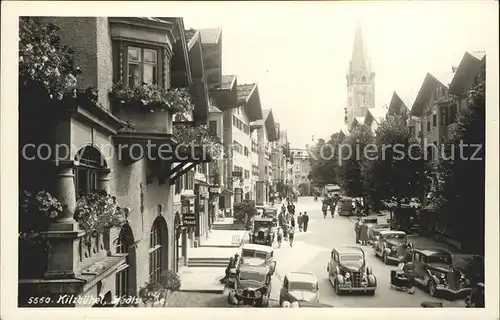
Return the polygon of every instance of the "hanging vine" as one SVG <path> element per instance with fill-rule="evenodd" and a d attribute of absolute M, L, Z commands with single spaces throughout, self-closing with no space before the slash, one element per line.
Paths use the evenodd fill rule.
<path fill-rule="evenodd" d="M 173 133 L 176 138 L 182 143 L 188 146 L 203 147 L 207 150 L 212 159 L 221 159 L 225 156 L 223 145 L 219 138 L 211 133 L 205 126 L 198 125 L 193 123 L 183 122 L 174 123 L 173 129 Z"/>

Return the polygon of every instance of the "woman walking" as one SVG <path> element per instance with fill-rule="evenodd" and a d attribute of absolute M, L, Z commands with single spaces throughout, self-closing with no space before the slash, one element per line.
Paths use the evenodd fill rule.
<path fill-rule="evenodd" d="M 328 207 L 328 206 L 325 200 L 323 200 L 322 206 L 322 210 L 324 217 L 325 218 L 326 218 Z"/>
<path fill-rule="evenodd" d="M 295 228 L 293 227 L 291 227 L 289 231 L 289 239 L 290 247 L 293 247 L 293 242 L 294 238 Z"/>
<path fill-rule="evenodd" d="M 277 236 L 278 248 L 281 248 L 281 244 L 283 239 L 283 229 L 280 227 L 278 227 Z"/>

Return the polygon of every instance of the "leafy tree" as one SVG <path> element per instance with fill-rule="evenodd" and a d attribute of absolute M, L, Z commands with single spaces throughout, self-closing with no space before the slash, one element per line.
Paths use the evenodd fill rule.
<path fill-rule="evenodd" d="M 485 82 L 481 81 L 469 91 L 469 105 L 458 113 L 456 126 L 444 152 L 445 157 L 438 162 L 437 173 L 441 182 L 436 195 L 432 200 L 440 216 L 442 225 L 450 232 L 449 236 L 460 241 L 465 251 L 484 255 L 484 230 L 485 222 L 484 218 L 485 184 Z"/>
<path fill-rule="evenodd" d="M 342 141 L 339 133 L 334 133 L 328 142 L 320 138 L 315 146 L 311 148 L 309 160 L 310 161 L 311 169 L 308 177 L 312 182 L 314 186 L 323 187 L 328 184 L 338 184 L 338 179 L 337 175 L 338 167 L 338 149 L 339 145 Z"/>
<path fill-rule="evenodd" d="M 422 148 L 420 142 L 412 137 L 402 117 L 396 116 L 389 117 L 377 127 L 375 140 L 376 150 L 373 154 L 366 155 L 372 160 L 368 162 L 366 176 L 367 190 L 369 190 L 371 198 L 377 201 L 395 199 L 399 208 L 404 198 L 418 197 L 423 193 L 423 189 L 425 184 L 425 160 L 422 156 Z"/>
<path fill-rule="evenodd" d="M 366 175 L 368 162 L 364 154 L 367 149 L 367 146 L 373 144 L 374 136 L 369 127 L 363 124 L 358 126 L 353 130 L 339 149 L 339 161 L 340 165 L 339 170 L 339 178 L 344 194 L 350 197 L 363 197 L 363 202 L 366 206 L 366 198 L 370 193 L 369 182 Z"/>

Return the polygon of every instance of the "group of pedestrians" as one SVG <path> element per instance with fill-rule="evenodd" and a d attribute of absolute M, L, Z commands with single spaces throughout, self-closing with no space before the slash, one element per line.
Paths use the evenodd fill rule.
<path fill-rule="evenodd" d="M 361 218 L 358 218 L 355 223 L 354 228 L 356 239 L 356 243 L 360 243 L 362 245 L 368 245 L 368 225 L 364 223 L 363 222 Z"/>
<path fill-rule="evenodd" d="M 331 212 L 331 217 L 334 218 L 335 209 L 336 209 L 337 202 L 332 199 L 323 199 L 322 204 L 322 210 L 324 218 L 326 218 L 328 210 L 329 208 Z"/>
<path fill-rule="evenodd" d="M 307 232 L 309 220 L 309 215 L 308 217 L 307 212 L 301 213 L 297 216 L 297 219 L 295 219 L 295 206 L 291 200 L 292 199 L 288 199 L 288 203 L 281 206 L 281 211 L 278 215 L 278 226 L 277 235 L 278 247 L 281 247 L 282 240 L 288 241 L 291 247 L 293 247 L 293 242 L 296 228 L 298 227 L 299 232 Z"/>

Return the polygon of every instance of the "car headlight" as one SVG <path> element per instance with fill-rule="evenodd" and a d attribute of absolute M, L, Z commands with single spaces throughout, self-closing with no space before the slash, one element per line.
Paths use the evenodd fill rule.
<path fill-rule="evenodd" d="M 345 278 L 348 278 L 346 279 L 350 278 L 350 274 L 348 273 L 346 273 L 345 276 Z"/>
<path fill-rule="evenodd" d="M 260 291 L 256 291 L 255 294 L 255 298 L 259 299 L 260 298 L 262 297 L 262 293 Z"/>
<path fill-rule="evenodd" d="M 238 295 L 242 295 L 243 294 L 243 290 L 242 289 L 238 289 L 237 291 L 236 289 L 236 294 Z"/>
<path fill-rule="evenodd" d="M 367 281 L 367 274 L 365 274 L 367 273 L 363 274 L 362 280 L 365 281 Z"/>
<path fill-rule="evenodd" d="M 291 303 L 291 307 L 294 308 L 299 308 L 299 304 L 296 300 L 295 302 Z"/>

